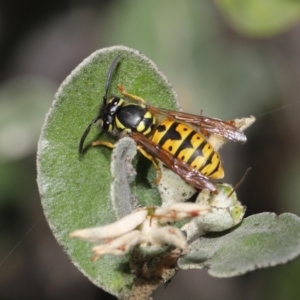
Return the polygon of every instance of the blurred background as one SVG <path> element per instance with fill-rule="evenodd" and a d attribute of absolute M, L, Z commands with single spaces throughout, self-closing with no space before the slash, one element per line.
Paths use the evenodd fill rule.
<path fill-rule="evenodd" d="M 99 48 L 121 44 L 139 50 L 156 63 L 158 67 L 168 78 L 177 92 L 183 111 L 198 113 L 202 110 L 204 115 L 226 119 L 253 115 L 258 117 L 256 123 L 247 131 L 248 141 L 243 147 L 229 142 L 221 153 L 226 173 L 225 181 L 236 184 L 249 166 L 253 168 L 238 191 L 239 200 L 247 205 L 247 215 L 267 211 L 278 213 L 291 212 L 300 215 L 300 158 L 299 154 L 300 138 L 298 131 L 300 120 L 300 6 L 297 1 L 258 1 L 208 0 L 200 1 L 164 0 L 126 1 L 26 0 L 0 1 L 0 255 L 0 299 L 115 299 L 88 281 L 72 264 L 54 238 L 44 219 L 36 183 L 36 146 L 45 115 L 61 82 L 82 60 Z M 181 271 L 166 288 L 161 287 L 154 294 L 155 299 L 267 299 L 300 299 L 300 258 L 286 265 L 257 271 L 237 278 L 219 279 L 208 276 L 206 271 Z"/>

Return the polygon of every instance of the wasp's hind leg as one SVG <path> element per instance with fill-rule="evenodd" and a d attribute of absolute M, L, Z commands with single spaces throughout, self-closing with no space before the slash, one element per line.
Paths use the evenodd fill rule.
<path fill-rule="evenodd" d="M 145 101 L 144 99 L 140 97 L 129 93 L 125 90 L 121 84 L 119 84 L 118 87 L 119 90 L 122 95 L 138 102 L 141 104 L 145 105 Z"/>
<path fill-rule="evenodd" d="M 146 158 L 151 161 L 157 171 L 157 176 L 154 182 L 156 184 L 158 184 L 160 182 L 162 175 L 161 169 L 160 168 L 155 160 L 155 158 L 145 151 L 141 146 L 137 146 L 138 151 Z"/>

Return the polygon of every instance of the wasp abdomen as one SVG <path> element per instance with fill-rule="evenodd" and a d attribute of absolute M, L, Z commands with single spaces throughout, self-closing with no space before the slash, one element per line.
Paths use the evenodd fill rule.
<path fill-rule="evenodd" d="M 199 171 L 206 176 L 214 179 L 223 178 L 224 172 L 220 160 L 219 155 L 215 152 L 213 148 L 200 133 L 197 132 L 187 125 L 169 120 L 164 120 L 157 128 L 152 138 L 153 143 L 158 145 L 163 149 L 180 159 Z"/>

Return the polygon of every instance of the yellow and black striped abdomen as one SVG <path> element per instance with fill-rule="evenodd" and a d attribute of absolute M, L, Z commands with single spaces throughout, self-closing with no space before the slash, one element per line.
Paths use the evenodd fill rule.
<path fill-rule="evenodd" d="M 168 120 L 166 120 L 158 126 L 153 135 L 152 140 L 154 144 L 158 145 L 166 151 L 187 163 L 192 167 L 200 171 L 204 175 L 210 178 L 215 179 L 223 178 L 224 173 L 218 153 L 215 152 L 213 148 L 200 133 L 196 132 L 190 127 L 185 124 L 180 123 Z"/>

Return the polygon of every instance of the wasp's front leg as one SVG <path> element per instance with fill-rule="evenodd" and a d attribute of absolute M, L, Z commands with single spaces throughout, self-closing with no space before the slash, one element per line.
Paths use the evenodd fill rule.
<path fill-rule="evenodd" d="M 99 140 L 93 142 L 92 141 L 91 146 L 95 147 L 93 146 L 105 146 L 110 148 L 114 148 L 115 146 L 115 144 L 113 144 L 110 142 Z"/>
<path fill-rule="evenodd" d="M 119 84 L 118 87 L 119 90 L 122 95 L 138 102 L 141 104 L 145 105 L 146 103 L 144 99 L 140 97 L 129 93 L 125 90 L 121 84 Z"/>

